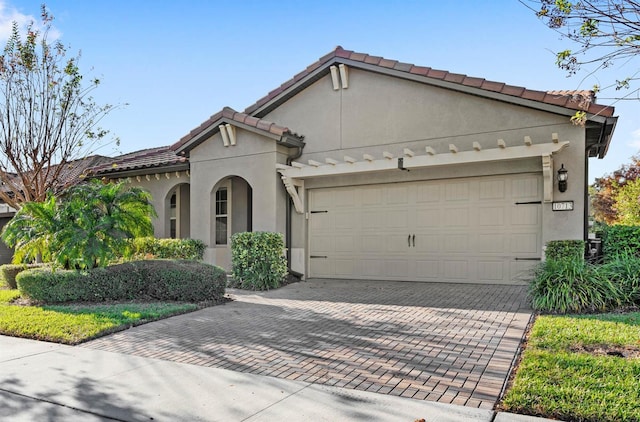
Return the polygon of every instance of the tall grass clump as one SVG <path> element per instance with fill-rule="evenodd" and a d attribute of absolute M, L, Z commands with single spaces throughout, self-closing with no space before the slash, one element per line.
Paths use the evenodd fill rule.
<path fill-rule="evenodd" d="M 602 311 L 620 306 L 625 302 L 625 294 L 619 283 L 609 277 L 606 272 L 602 271 L 596 266 L 587 262 L 583 258 L 574 257 L 559 259 L 548 259 L 537 266 L 534 271 L 534 276 L 529 287 L 529 293 L 533 308 L 538 311 L 558 313 L 573 313 Z"/>
<path fill-rule="evenodd" d="M 624 301 L 626 305 L 640 305 L 640 259 L 637 255 L 630 253 L 619 253 L 612 257 L 609 257 L 607 261 L 598 268 L 601 277 L 605 278 L 618 285 L 622 292 Z"/>

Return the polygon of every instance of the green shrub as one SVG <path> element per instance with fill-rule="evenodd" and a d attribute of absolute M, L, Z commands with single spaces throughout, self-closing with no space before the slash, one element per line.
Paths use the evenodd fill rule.
<path fill-rule="evenodd" d="M 18 287 L 22 295 L 40 301 L 51 303 L 78 301 L 98 302 L 112 300 L 163 300 L 196 302 L 221 300 L 225 292 L 226 274 L 224 270 L 218 267 L 195 261 L 167 260 L 145 260 L 143 261 L 134 261 L 102 268 L 97 268 L 87 271 L 36 269 L 25 271 L 19 274 L 17 278 Z"/>
<path fill-rule="evenodd" d="M 540 311 L 561 313 L 576 312 L 602 311 L 622 305 L 625 301 L 624 293 L 618 283 L 611 280 L 598 270 L 597 266 L 587 263 L 584 259 L 575 257 L 570 259 L 549 259 L 539 264 L 534 271 L 534 276 L 529 286 L 529 293 L 533 308 Z"/>
<path fill-rule="evenodd" d="M 613 259 L 617 256 L 622 255 L 633 255 L 640 256 L 640 226 L 628 226 L 616 225 L 614 226 L 606 226 L 603 232 L 603 253 L 605 257 L 605 260 Z"/>
<path fill-rule="evenodd" d="M 555 259 L 553 260 L 563 259 L 584 258 L 585 250 L 585 242 L 582 240 L 556 240 L 547 242 L 545 253 L 546 259 Z"/>
<path fill-rule="evenodd" d="M 231 239 L 232 263 L 233 280 L 230 286 L 254 290 L 266 290 L 279 287 L 282 283 L 287 274 L 287 263 L 284 254 L 284 242 L 283 237 L 280 233 L 266 232 L 245 232 L 234 234 Z"/>
<path fill-rule="evenodd" d="M 136 259 L 143 259 L 148 256 L 160 259 L 202 260 L 206 246 L 201 240 L 193 239 L 159 239 L 152 237 L 135 238 L 131 240 L 133 257 Z"/>
<path fill-rule="evenodd" d="M 6 264 L 4 265 L 0 265 L 0 285 L 4 285 L 12 289 L 17 289 L 16 278 L 17 274 L 25 270 L 40 267 L 46 264 Z"/>

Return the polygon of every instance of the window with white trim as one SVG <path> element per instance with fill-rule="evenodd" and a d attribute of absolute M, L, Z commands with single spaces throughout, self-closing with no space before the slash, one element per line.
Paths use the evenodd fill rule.
<path fill-rule="evenodd" d="M 170 238 L 175 239 L 177 236 L 177 193 L 178 192 L 174 191 L 170 199 L 169 210 L 169 223 L 170 227 L 169 228 L 170 232 L 169 234 Z"/>
<path fill-rule="evenodd" d="M 215 245 L 227 245 L 228 239 L 228 213 L 229 209 L 228 204 L 228 191 L 227 187 L 221 187 L 216 191 L 215 200 Z"/>

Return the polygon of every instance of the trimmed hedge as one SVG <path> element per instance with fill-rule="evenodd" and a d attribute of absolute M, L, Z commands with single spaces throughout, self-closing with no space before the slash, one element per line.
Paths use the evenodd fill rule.
<path fill-rule="evenodd" d="M 38 268 L 43 266 L 47 264 L 5 264 L 0 266 L 0 285 L 4 285 L 12 289 L 17 289 L 16 276 L 21 272 L 28 269 Z"/>
<path fill-rule="evenodd" d="M 603 231 L 603 254 L 607 260 L 612 259 L 618 255 L 631 255 L 640 256 L 640 226 L 628 226 L 616 225 L 614 226 L 607 226 Z"/>
<path fill-rule="evenodd" d="M 556 240 L 547 242 L 546 246 L 545 255 L 546 259 L 557 260 L 578 258 L 579 259 L 583 259 L 585 254 L 585 241 L 581 240 Z"/>
<path fill-rule="evenodd" d="M 160 239 L 152 237 L 136 238 L 131 240 L 131 246 L 134 259 L 143 259 L 150 256 L 159 259 L 172 259 L 195 260 L 202 260 L 206 246 L 201 240 L 193 239 Z"/>
<path fill-rule="evenodd" d="M 232 265 L 232 280 L 229 286 L 253 290 L 267 290 L 280 287 L 287 274 L 287 262 L 284 254 L 285 246 L 282 234 L 271 232 L 245 232 L 234 234 L 231 239 Z"/>
<path fill-rule="evenodd" d="M 124 263 L 103 268 L 96 268 L 88 271 L 54 270 L 41 268 L 24 271 L 17 276 L 17 285 L 22 295 L 42 302 L 53 303 L 80 301 L 97 302 L 113 300 L 152 300 L 197 302 L 221 300 L 225 292 L 226 274 L 222 268 L 195 261 L 171 260 L 144 260 Z"/>

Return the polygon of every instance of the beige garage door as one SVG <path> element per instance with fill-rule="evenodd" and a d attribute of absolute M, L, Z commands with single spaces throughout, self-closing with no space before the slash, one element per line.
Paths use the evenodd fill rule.
<path fill-rule="evenodd" d="M 408 280 L 442 282 L 493 283 L 522 283 L 529 270 L 541 256 L 541 215 L 542 177 L 536 174 L 516 175 L 319 189 L 310 190 L 309 245 L 309 276 L 324 278 Z"/>

